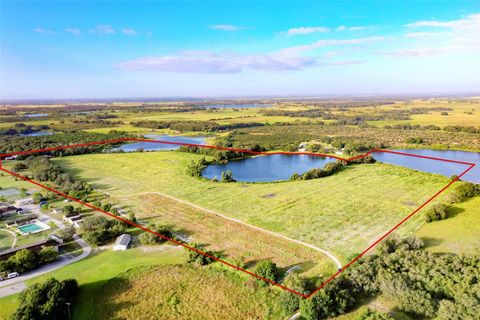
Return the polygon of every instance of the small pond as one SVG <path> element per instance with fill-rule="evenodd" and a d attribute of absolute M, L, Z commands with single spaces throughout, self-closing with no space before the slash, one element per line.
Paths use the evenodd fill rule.
<path fill-rule="evenodd" d="M 125 152 L 133 152 L 139 149 L 143 149 L 145 151 L 168 150 L 175 150 L 179 148 L 179 145 L 174 145 L 157 143 L 149 142 L 136 142 L 138 143 L 126 144 L 121 146 L 117 149 L 123 150 Z M 149 134 L 144 136 L 149 139 L 166 141 L 171 142 L 175 142 L 191 144 L 205 144 L 206 138 L 202 136 L 196 137 L 174 136 Z"/>
<path fill-rule="evenodd" d="M 47 136 L 52 135 L 55 133 L 48 131 L 40 131 L 38 132 L 33 132 L 26 134 L 21 134 L 21 136 Z"/>
<path fill-rule="evenodd" d="M 220 109 L 224 108 L 229 109 L 243 109 L 262 108 L 270 107 L 273 105 L 269 104 L 261 104 L 256 103 L 252 104 L 224 104 L 226 105 L 220 104 L 213 104 L 200 106 L 209 109 L 217 108 Z"/>
<path fill-rule="evenodd" d="M 238 160 L 232 160 L 225 164 L 210 165 L 202 171 L 202 175 L 206 178 L 211 179 L 215 178 L 220 179 L 222 171 L 232 170 L 233 178 L 238 181 L 247 182 L 267 182 L 283 180 L 287 180 L 295 173 L 303 173 L 314 168 L 323 168 L 325 164 L 336 161 L 335 159 L 316 156 L 302 155 L 291 155 L 273 154 L 275 155 L 260 156 Z"/>
<path fill-rule="evenodd" d="M 45 117 L 49 116 L 49 114 L 43 113 L 39 113 L 35 114 L 26 114 L 23 116 L 28 117 L 34 118 L 41 117 Z"/>

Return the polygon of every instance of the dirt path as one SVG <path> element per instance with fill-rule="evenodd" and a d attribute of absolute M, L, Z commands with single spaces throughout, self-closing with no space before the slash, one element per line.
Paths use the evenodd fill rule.
<path fill-rule="evenodd" d="M 247 223 L 237 219 L 226 216 L 213 210 L 207 209 L 181 199 L 165 194 L 161 192 L 143 192 L 122 197 L 132 197 L 141 195 L 152 194 L 156 194 L 176 201 L 194 208 L 217 216 L 249 227 L 260 231 L 283 239 L 292 242 L 302 245 L 322 253 L 332 260 L 336 265 L 338 269 L 342 269 L 342 265 L 339 259 L 330 252 L 326 250 L 304 242 L 294 239 L 288 237 L 253 225 Z"/>

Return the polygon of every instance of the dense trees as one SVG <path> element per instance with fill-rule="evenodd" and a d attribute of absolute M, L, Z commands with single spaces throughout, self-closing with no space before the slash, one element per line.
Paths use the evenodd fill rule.
<path fill-rule="evenodd" d="M 82 226 L 82 238 L 89 243 L 95 245 L 100 245 L 125 232 L 126 231 L 126 227 L 124 223 L 120 221 L 114 220 L 109 220 L 102 216 L 93 215 L 84 219 Z"/>
<path fill-rule="evenodd" d="M 29 137 L 17 136 L 0 136 L 0 153 L 9 153 L 13 152 L 24 151 L 69 145 L 73 144 L 95 142 L 107 140 L 114 140 L 128 137 L 132 137 L 128 133 L 111 130 L 108 134 L 93 133 L 82 131 L 76 131 L 66 132 L 49 136 L 34 136 Z M 113 148 L 111 144 L 106 144 L 104 145 L 95 145 L 84 147 L 73 148 L 56 150 L 47 152 L 44 154 L 55 156 L 64 156 L 97 152 Z M 20 155 L 19 160 L 29 156 Z"/>
<path fill-rule="evenodd" d="M 165 241 L 167 240 L 150 232 L 146 232 L 145 230 L 139 237 L 140 242 L 144 245 L 152 245 L 160 243 Z M 147 226 L 147 228 L 152 231 L 162 235 L 168 238 L 172 238 L 172 233 L 164 226 L 157 224 L 151 224 Z"/>
<path fill-rule="evenodd" d="M 51 278 L 42 283 L 37 283 L 26 289 L 20 294 L 19 301 L 19 305 L 16 311 L 11 318 L 13 320 L 46 320 L 69 319 L 68 311 L 69 312 L 67 304 L 73 302 L 78 290 L 78 285 L 76 280 L 70 279 L 59 281 L 53 278 Z"/>
<path fill-rule="evenodd" d="M 49 247 L 46 247 L 39 251 L 32 251 L 27 249 L 23 249 L 17 252 L 6 261 L 1 261 L 0 266 L 0 272 L 9 272 L 14 271 L 22 273 L 35 269 L 41 265 L 55 261 L 58 257 L 58 253 L 54 249 Z"/>
<path fill-rule="evenodd" d="M 257 122 L 247 123 L 219 124 L 213 121 L 160 121 L 144 120 L 142 121 L 135 121 L 131 123 L 133 126 L 137 127 L 157 129 L 168 129 L 180 131 L 184 132 L 188 131 L 205 132 L 226 131 L 235 129 L 239 128 L 243 128 L 263 126 L 263 123 L 255 123 Z"/>
<path fill-rule="evenodd" d="M 444 204 L 437 204 L 425 211 L 425 221 L 427 222 L 431 222 L 446 219 L 448 215 L 447 211 L 448 207 Z"/>

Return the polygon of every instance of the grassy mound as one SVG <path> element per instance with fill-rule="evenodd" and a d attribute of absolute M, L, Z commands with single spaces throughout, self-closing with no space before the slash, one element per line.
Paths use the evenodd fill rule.
<path fill-rule="evenodd" d="M 175 265 L 171 266 L 160 266 L 140 267 L 128 270 L 105 283 L 97 300 L 94 314 L 96 319 L 217 319 L 221 318 L 236 319 L 282 319 L 287 316 L 276 298 L 278 293 L 266 288 L 257 288 L 253 285 L 245 284 L 245 280 L 232 273 L 211 267 L 202 268 L 185 265 Z"/>

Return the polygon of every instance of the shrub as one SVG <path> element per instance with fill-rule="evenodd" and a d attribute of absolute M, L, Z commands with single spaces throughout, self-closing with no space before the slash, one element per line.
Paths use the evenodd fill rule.
<path fill-rule="evenodd" d="M 448 207 L 446 205 L 442 204 L 437 204 L 432 207 L 426 211 L 425 216 L 425 220 L 427 223 L 430 222 L 442 220 L 447 218 L 448 214 L 447 211 Z"/>
<path fill-rule="evenodd" d="M 254 268 L 254 273 L 261 277 L 268 279 L 272 281 L 275 281 L 278 275 L 278 270 L 277 265 L 270 260 L 266 259 L 268 260 L 263 260 L 257 263 Z M 265 284 L 267 282 L 261 281 L 262 284 Z"/>

